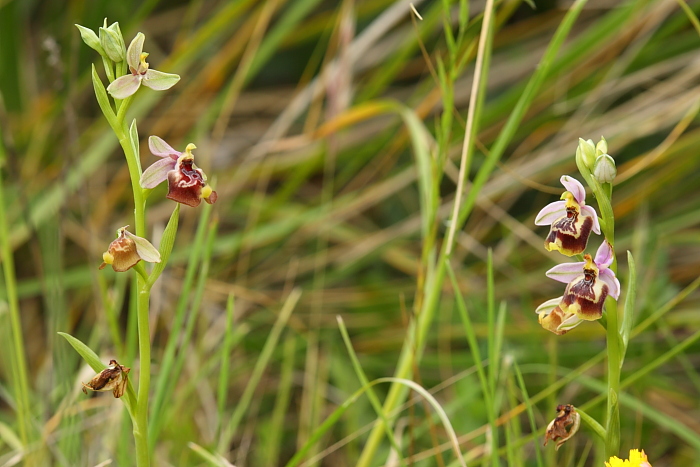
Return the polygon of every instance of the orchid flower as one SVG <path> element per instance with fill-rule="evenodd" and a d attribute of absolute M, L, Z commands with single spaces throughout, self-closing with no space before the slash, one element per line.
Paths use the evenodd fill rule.
<path fill-rule="evenodd" d="M 177 74 L 171 74 L 149 69 L 149 64 L 145 61 L 149 54 L 143 52 L 143 47 L 145 36 L 139 32 L 129 45 L 126 56 L 126 60 L 131 73 L 120 77 L 115 80 L 107 87 L 107 91 L 116 99 L 123 99 L 134 94 L 142 84 L 152 89 L 157 91 L 169 89 L 181 79 Z"/>
<path fill-rule="evenodd" d="M 159 251 L 147 240 L 137 236 L 127 231 L 128 225 L 117 230 L 117 239 L 111 242 L 107 250 L 103 255 L 103 262 L 98 269 L 103 269 L 106 265 L 110 264 L 115 272 L 122 272 L 126 271 L 137 264 L 141 260 L 153 263 L 159 263 L 161 259 Z"/>
<path fill-rule="evenodd" d="M 538 307 L 539 322 L 545 329 L 560 335 L 567 332 L 575 327 L 583 321 L 593 321 L 602 317 L 603 307 L 605 300 L 608 295 L 618 300 L 620 292 L 620 284 L 614 273 L 609 267 L 614 259 L 613 247 L 605 240 L 598 249 L 594 260 L 589 254 L 584 255 L 584 262 L 565 263 L 555 266 L 546 273 L 548 277 L 567 284 L 564 295 L 556 299 L 549 300 Z"/>
<path fill-rule="evenodd" d="M 188 144 L 184 152 L 177 151 L 162 139 L 152 135 L 149 139 L 149 147 L 152 153 L 162 159 L 149 166 L 143 173 L 140 182 L 142 188 L 153 188 L 162 182 L 168 180 L 168 198 L 180 203 L 195 207 L 199 205 L 202 199 L 212 205 L 217 199 L 217 194 L 207 183 L 207 178 L 203 171 L 194 165 L 194 156 L 191 151 L 197 147 L 193 144 Z"/>
<path fill-rule="evenodd" d="M 558 335 L 563 335 L 583 322 L 583 320 L 573 313 L 564 313 L 559 306 L 564 296 L 562 296 L 549 300 L 543 303 L 535 310 L 538 315 L 538 321 L 544 328 Z"/>
<path fill-rule="evenodd" d="M 585 249 L 591 231 L 600 234 L 601 230 L 596 212 L 592 207 L 585 204 L 585 189 L 581 183 L 565 174 L 560 180 L 562 184 L 567 190 L 562 194 L 561 199 L 546 206 L 536 215 L 535 225 L 551 225 L 550 232 L 545 241 L 544 246 L 548 251 L 557 250 L 566 256 L 570 256 L 582 253 Z"/>

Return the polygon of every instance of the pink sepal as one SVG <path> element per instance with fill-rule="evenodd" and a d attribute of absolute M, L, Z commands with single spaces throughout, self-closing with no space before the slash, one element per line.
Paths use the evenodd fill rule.
<path fill-rule="evenodd" d="M 138 89 L 141 83 L 141 77 L 130 74 L 128 74 L 118 78 L 107 87 L 107 91 L 116 99 L 123 99 L 134 94 Z"/>
<path fill-rule="evenodd" d="M 571 192 L 574 196 L 579 205 L 583 206 L 585 203 L 585 197 L 586 195 L 584 186 L 579 182 L 575 179 L 567 175 L 563 175 L 560 179 L 560 181 L 567 191 Z"/>
<path fill-rule="evenodd" d="M 571 263 L 563 263 L 555 266 L 546 272 L 546 276 L 557 281 L 568 284 L 583 275 L 583 268 L 585 264 L 584 262 L 573 262 Z"/>
<path fill-rule="evenodd" d="M 149 148 L 151 153 L 159 157 L 169 157 L 176 160 L 182 153 L 176 150 L 167 143 L 161 138 L 157 136 L 153 135 L 149 137 Z"/>
<path fill-rule="evenodd" d="M 545 206 L 537 215 L 535 221 L 535 225 L 551 225 L 555 221 L 560 218 L 566 216 L 566 201 L 556 201 Z"/>
<path fill-rule="evenodd" d="M 176 161 L 168 157 L 157 161 L 146 169 L 141 176 L 140 183 L 141 187 L 150 189 L 155 187 L 167 179 L 168 175 L 168 172 L 174 169 L 176 165 Z"/>

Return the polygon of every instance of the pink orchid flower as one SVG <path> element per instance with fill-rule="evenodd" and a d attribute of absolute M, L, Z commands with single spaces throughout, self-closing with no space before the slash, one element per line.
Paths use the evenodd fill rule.
<path fill-rule="evenodd" d="M 156 136 L 149 136 L 149 147 L 151 152 L 162 159 L 149 166 L 143 173 L 140 182 L 142 188 L 151 189 L 166 180 L 168 181 L 168 198 L 180 203 L 195 207 L 199 205 L 203 199 L 210 204 L 216 202 L 218 195 L 207 183 L 207 178 L 203 171 L 194 165 L 194 156 L 191 151 L 197 147 L 193 144 L 188 144 L 184 152 L 177 151 L 162 139 Z"/>
<path fill-rule="evenodd" d="M 620 292 L 620 284 L 614 273 L 609 267 L 614 259 L 613 247 L 605 240 L 597 251 L 594 260 L 589 254 L 584 255 L 585 262 L 564 263 L 555 266 L 546 273 L 548 277 L 567 284 L 563 297 L 549 300 L 538 307 L 536 311 L 539 316 L 539 322 L 544 328 L 559 335 L 564 334 L 575 327 L 583 321 L 593 321 L 602 317 L 604 301 L 608 295 L 618 300 Z"/>
<path fill-rule="evenodd" d="M 585 249 L 591 231 L 600 234 L 600 226 L 596 212 L 592 207 L 585 204 L 585 189 L 581 183 L 565 174 L 560 180 L 567 191 L 562 194 L 561 199 L 546 206 L 536 215 L 535 225 L 551 225 L 550 232 L 545 241 L 544 246 L 548 251 L 557 250 L 566 256 L 570 256 L 582 253 Z"/>
<path fill-rule="evenodd" d="M 131 42 L 127 51 L 126 60 L 131 73 L 118 78 L 107 87 L 107 91 L 116 99 L 123 99 L 134 94 L 139 88 L 141 84 L 158 91 L 169 89 L 181 79 L 177 74 L 171 74 L 149 69 L 149 64 L 145 61 L 149 54 L 143 52 L 143 47 L 145 36 L 139 32 Z"/>

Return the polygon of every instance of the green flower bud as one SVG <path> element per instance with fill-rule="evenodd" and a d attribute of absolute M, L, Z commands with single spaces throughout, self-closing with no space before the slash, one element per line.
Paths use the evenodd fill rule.
<path fill-rule="evenodd" d="M 596 158 L 593 170 L 593 175 L 596 180 L 601 183 L 612 183 L 617 173 L 615 161 L 609 154 L 602 154 Z"/>
<path fill-rule="evenodd" d="M 607 154 L 608 150 L 608 146 L 607 142 L 603 136 L 601 136 L 601 140 L 597 143 L 596 148 L 596 156 L 599 156 L 603 154 Z"/>
<path fill-rule="evenodd" d="M 75 24 L 75 26 L 79 29 L 82 39 L 85 43 L 87 45 L 98 52 L 99 54 L 104 56 L 105 52 L 102 47 L 99 39 L 95 32 L 81 25 Z"/>
<path fill-rule="evenodd" d="M 592 140 L 586 141 L 579 137 L 579 144 L 577 154 L 581 154 L 583 160 L 586 166 L 590 169 L 592 169 L 595 163 L 596 153 L 596 149 L 594 144 Z"/>
<path fill-rule="evenodd" d="M 123 61 L 125 58 L 126 50 L 124 40 L 118 24 L 116 22 L 107 28 L 99 28 L 100 33 L 99 37 L 101 45 L 108 57 L 113 61 L 117 63 Z"/>

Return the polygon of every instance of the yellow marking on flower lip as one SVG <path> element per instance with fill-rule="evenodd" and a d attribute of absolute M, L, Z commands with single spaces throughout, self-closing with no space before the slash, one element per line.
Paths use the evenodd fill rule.
<path fill-rule="evenodd" d="M 208 199 L 212 192 L 213 191 L 211 187 L 207 185 L 202 188 L 201 194 L 201 198 Z"/>
<path fill-rule="evenodd" d="M 108 252 L 104 252 L 102 257 L 103 257 L 104 264 L 105 263 L 110 265 L 113 264 L 114 258 L 114 256 Z"/>

